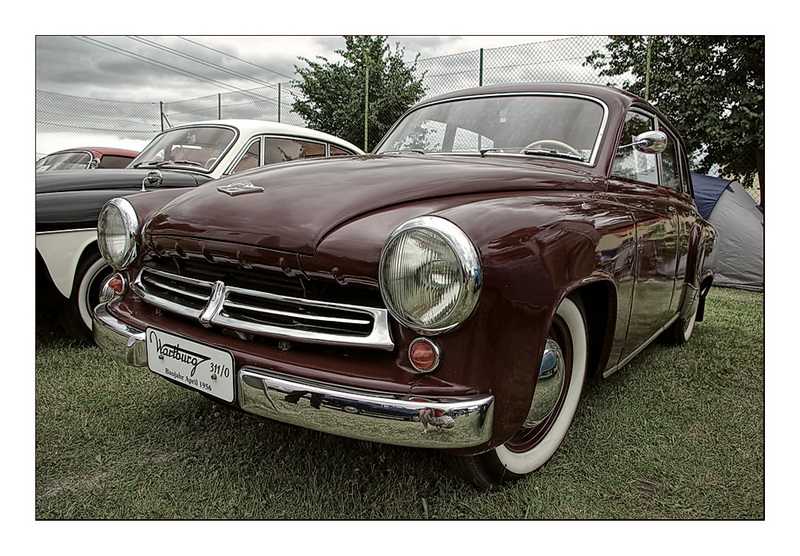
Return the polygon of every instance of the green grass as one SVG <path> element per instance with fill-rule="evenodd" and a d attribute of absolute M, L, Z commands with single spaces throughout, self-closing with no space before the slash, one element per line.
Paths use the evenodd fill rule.
<path fill-rule="evenodd" d="M 147 371 L 110 361 L 98 348 L 79 345 L 68 339 L 42 303 L 37 304 L 36 347 L 35 509 L 36 519 L 750 519 L 764 519 L 764 294 L 716 288 L 711 292 L 704 322 L 699 324 L 690 343 L 680 348 L 654 344 L 611 378 L 589 382 L 569 436 L 551 462 L 532 476 L 496 493 L 482 492 L 461 482 L 445 465 L 440 453 L 357 441 L 290 426 L 227 409 L 199 395 L 173 385 Z"/>

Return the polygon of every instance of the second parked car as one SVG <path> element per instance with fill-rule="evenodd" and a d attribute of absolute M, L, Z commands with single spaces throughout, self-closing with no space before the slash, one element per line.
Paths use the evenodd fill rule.
<path fill-rule="evenodd" d="M 38 160 L 35 168 L 37 172 L 60 170 L 75 170 L 121 168 L 126 168 L 140 152 L 126 149 L 103 147 L 81 147 L 58 151 L 45 156 Z"/>
<path fill-rule="evenodd" d="M 91 170 L 49 171 L 36 173 L 36 234 L 37 272 L 46 287 L 51 285 L 66 302 L 61 312 L 62 321 L 69 334 L 91 342 L 90 309 L 97 303 L 100 284 L 110 273 L 97 248 L 96 235 L 97 218 L 103 204 L 109 199 L 143 191 L 193 187 L 212 179 L 235 174 L 267 164 L 300 159 L 362 154 L 360 148 L 335 136 L 309 129 L 279 123 L 250 120 L 220 120 L 183 125 L 164 131 L 151 141 L 127 168 L 99 172 Z"/>

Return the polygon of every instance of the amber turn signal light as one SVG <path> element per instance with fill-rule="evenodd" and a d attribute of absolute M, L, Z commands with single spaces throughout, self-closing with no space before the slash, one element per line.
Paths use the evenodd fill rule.
<path fill-rule="evenodd" d="M 441 359 L 440 351 L 437 345 L 432 341 L 427 338 L 417 338 L 410 344 L 408 352 L 410 361 L 414 368 L 421 372 L 430 372 L 436 369 Z"/>

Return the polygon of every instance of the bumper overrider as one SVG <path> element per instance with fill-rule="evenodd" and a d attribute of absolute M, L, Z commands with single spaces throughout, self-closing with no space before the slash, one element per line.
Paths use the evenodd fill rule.
<path fill-rule="evenodd" d="M 237 405 L 246 412 L 306 428 L 357 439 L 404 446 L 441 449 L 470 447 L 485 443 L 491 436 L 494 405 L 494 396 L 465 396 L 438 399 L 407 396 L 401 399 L 394 393 L 359 390 L 278 374 L 273 371 L 252 366 L 238 368 L 236 375 Z M 93 319 L 93 332 L 96 343 L 107 352 L 132 366 L 148 366 L 146 336 L 145 331 L 131 327 L 109 313 L 104 303 L 95 308 Z"/>

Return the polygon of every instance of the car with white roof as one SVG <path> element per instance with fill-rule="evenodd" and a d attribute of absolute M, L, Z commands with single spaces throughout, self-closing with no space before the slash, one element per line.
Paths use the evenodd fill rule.
<path fill-rule="evenodd" d="M 54 170 L 36 173 L 36 232 L 37 274 L 44 288 L 52 285 L 65 303 L 60 312 L 61 320 L 67 331 L 76 338 L 91 341 L 90 309 L 98 302 L 99 287 L 111 272 L 98 251 L 96 238 L 97 218 L 104 203 L 110 199 L 144 191 L 190 188 L 214 179 L 238 174 L 264 165 L 295 160 L 364 154 L 358 147 L 338 137 L 314 130 L 280 123 L 255 120 L 214 120 L 176 126 L 157 135 L 126 168 L 103 170 Z"/>

